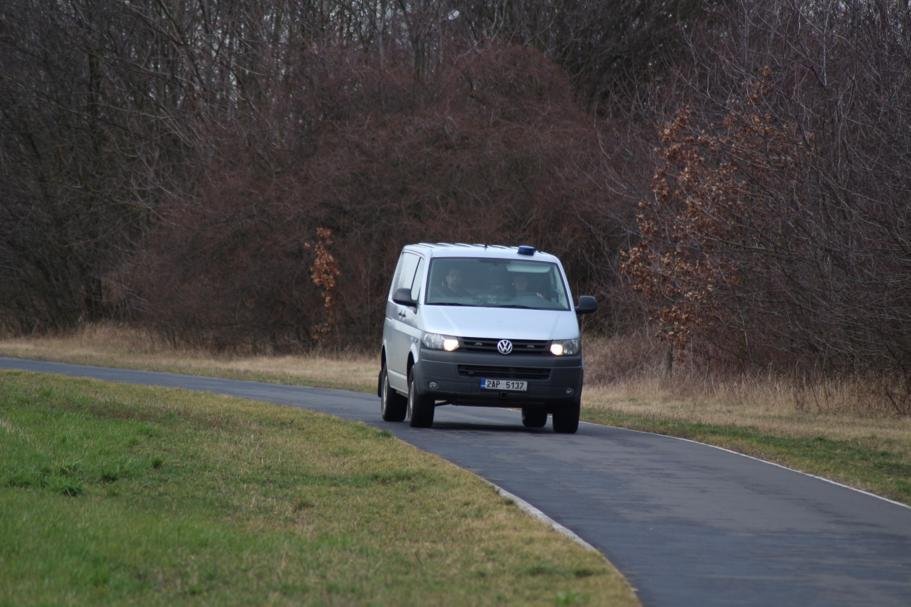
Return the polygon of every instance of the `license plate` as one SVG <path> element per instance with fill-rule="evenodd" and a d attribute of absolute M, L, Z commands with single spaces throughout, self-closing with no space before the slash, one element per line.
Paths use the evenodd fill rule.
<path fill-rule="evenodd" d="M 480 384 L 481 389 L 507 391 L 527 391 L 527 381 L 521 380 L 489 379 L 481 379 Z"/>

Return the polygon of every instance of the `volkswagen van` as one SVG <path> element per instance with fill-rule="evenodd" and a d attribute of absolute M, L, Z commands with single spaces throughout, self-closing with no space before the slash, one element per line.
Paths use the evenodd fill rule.
<path fill-rule="evenodd" d="M 563 267 L 557 257 L 528 246 L 423 243 L 404 246 L 399 257 L 386 302 L 377 392 L 384 421 L 408 421 L 412 427 L 427 427 L 433 424 L 435 408 L 446 404 L 519 408 L 525 427 L 544 428 L 550 415 L 554 432 L 575 433 L 579 423 L 583 368 L 579 315 L 596 311 L 596 299 L 584 295 L 574 304 Z"/>

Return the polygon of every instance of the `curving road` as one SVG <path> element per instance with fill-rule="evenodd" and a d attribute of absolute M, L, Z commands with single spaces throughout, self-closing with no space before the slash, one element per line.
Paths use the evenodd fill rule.
<path fill-rule="evenodd" d="M 420 430 L 379 420 L 377 398 L 368 394 L 212 378 L 0 358 L 0 368 L 88 377 L 110 381 L 207 391 L 311 409 L 385 428 L 400 438 L 481 475 L 533 505 L 604 553 L 630 580 L 645 605 L 890 605 L 911 606 L 911 509 L 831 483 L 759 461 L 695 443 L 611 427 L 583 423 L 577 435 L 554 435 L 549 429 L 534 432 L 522 428 L 517 411 L 447 407 L 438 409 L 433 429 Z"/>

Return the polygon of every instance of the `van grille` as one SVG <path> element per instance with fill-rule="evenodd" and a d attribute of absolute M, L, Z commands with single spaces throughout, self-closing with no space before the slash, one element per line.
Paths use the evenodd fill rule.
<path fill-rule="evenodd" d="M 498 338 L 481 338 L 463 337 L 461 339 L 460 350 L 472 352 L 483 352 L 498 353 L 497 348 L 497 343 L 501 340 Z M 510 340 L 513 345 L 512 355 L 521 354 L 545 354 L 549 352 L 548 347 L 550 341 L 542 340 Z"/>
<path fill-rule="evenodd" d="M 550 369 L 546 368 L 511 367 L 468 365 L 458 365 L 458 371 L 459 375 L 471 377 L 499 379 L 512 379 L 545 380 L 550 378 Z"/>

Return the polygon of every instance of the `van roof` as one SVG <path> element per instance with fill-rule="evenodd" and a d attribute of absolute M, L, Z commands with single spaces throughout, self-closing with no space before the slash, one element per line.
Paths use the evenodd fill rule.
<path fill-rule="evenodd" d="M 421 243 L 405 245 L 405 249 L 421 253 L 430 258 L 437 257 L 476 257 L 508 259 L 546 261 L 560 264 L 558 258 L 550 253 L 536 250 L 532 255 L 520 254 L 518 245 L 508 246 L 502 245 L 455 243 Z"/>

